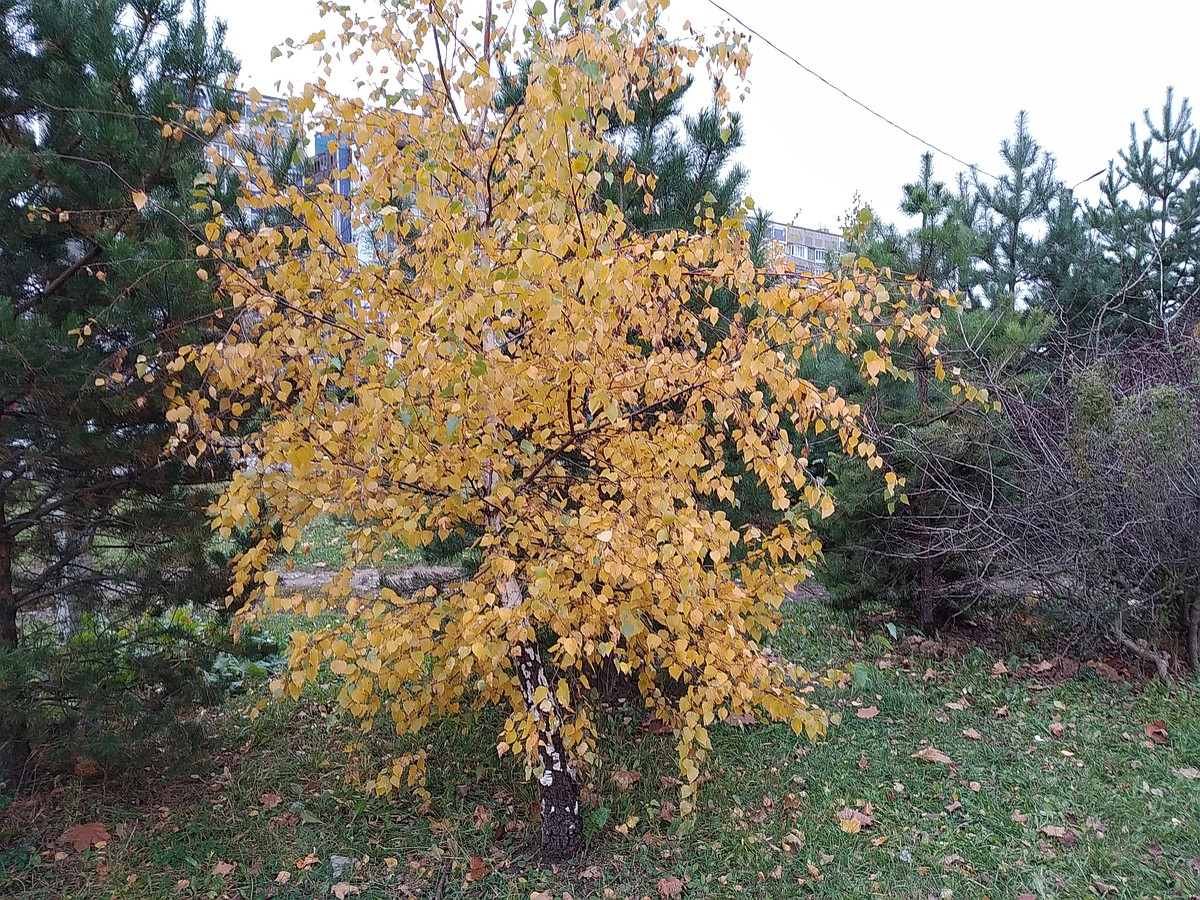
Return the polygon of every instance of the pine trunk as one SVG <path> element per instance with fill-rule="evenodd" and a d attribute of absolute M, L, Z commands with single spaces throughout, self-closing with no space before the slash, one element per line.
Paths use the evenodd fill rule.
<path fill-rule="evenodd" d="M 22 676 L 17 666 L 8 666 L 10 674 L 18 682 L 9 686 L 0 709 L 0 780 L 5 781 L 11 791 L 22 779 L 30 754 L 30 750 L 24 706 L 21 701 L 20 680 Z M 11 535 L 0 529 L 0 655 L 15 654 L 18 648 L 17 610 L 13 581 L 13 541 Z M 0 528 L 4 523 L 4 512 L 0 506 Z"/>

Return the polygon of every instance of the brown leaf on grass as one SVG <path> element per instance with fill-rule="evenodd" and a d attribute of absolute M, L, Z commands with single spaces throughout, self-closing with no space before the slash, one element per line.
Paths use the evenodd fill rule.
<path fill-rule="evenodd" d="M 190 879 L 181 879 L 176 882 L 174 889 L 177 891 L 183 891 L 188 889 L 191 885 Z"/>
<path fill-rule="evenodd" d="M 781 843 L 782 850 L 790 854 L 795 855 L 803 848 L 805 840 L 804 836 L 794 831 L 784 837 Z"/>
<path fill-rule="evenodd" d="M 1039 831 L 1069 846 L 1074 844 L 1077 840 L 1079 836 L 1078 832 L 1065 827 L 1053 825 L 1049 825 L 1041 828 Z"/>
<path fill-rule="evenodd" d="M 1021 813 L 1021 810 L 1014 810 L 1010 815 L 1010 819 L 1014 822 L 1023 825 L 1027 824 L 1029 820 L 1029 815 Z"/>
<path fill-rule="evenodd" d="M 1043 674 L 1052 670 L 1058 665 L 1058 660 L 1043 660 L 1029 666 L 1032 674 Z"/>
<path fill-rule="evenodd" d="M 1003 661 L 998 661 L 993 664 L 990 671 L 993 676 L 1001 676 L 1006 675 L 1010 672 Z"/>
<path fill-rule="evenodd" d="M 860 754 L 860 758 L 858 764 L 859 769 L 865 771 L 868 767 L 868 761 L 865 754 Z"/>
<path fill-rule="evenodd" d="M 995 718 L 1007 718 L 1009 711 L 1009 707 L 1008 704 L 995 708 L 994 714 Z"/>
<path fill-rule="evenodd" d="M 103 845 L 112 839 L 105 825 L 99 822 L 91 822 L 73 826 L 65 830 L 56 843 L 60 844 L 69 844 L 77 851 L 81 852 L 94 845 Z"/>
<path fill-rule="evenodd" d="M 752 713 L 746 713 L 744 714 L 732 714 L 727 717 L 725 721 L 730 724 L 743 727 L 757 723 L 757 717 Z"/>
<path fill-rule="evenodd" d="M 642 778 L 642 774 L 634 770 L 617 770 L 612 773 L 611 779 L 617 786 L 623 790 L 628 790 Z"/>
<path fill-rule="evenodd" d="M 310 853 L 305 856 L 296 860 L 295 865 L 297 869 L 303 870 L 311 868 L 320 864 L 320 859 L 315 854 Z"/>
<path fill-rule="evenodd" d="M 1164 720 L 1157 720 L 1144 726 L 1143 730 L 1147 737 L 1155 743 L 1161 745 L 1166 745 L 1170 743 Z"/>
<path fill-rule="evenodd" d="M 856 809 L 846 806 L 835 814 L 835 819 L 841 823 L 850 822 L 857 822 L 860 828 L 868 828 L 874 826 L 875 822 L 873 818 L 873 810 L 869 804 L 863 809 Z"/>
<path fill-rule="evenodd" d="M 486 826 L 490 821 L 492 817 L 492 811 L 482 804 L 478 804 L 474 809 L 472 816 L 473 825 L 475 829 L 480 830 Z"/>
<path fill-rule="evenodd" d="M 961 855 L 953 854 L 944 857 L 939 860 L 939 865 L 944 868 L 948 868 L 963 865 L 967 862 Z"/>
<path fill-rule="evenodd" d="M 964 711 L 970 706 L 969 702 L 964 697 L 964 699 L 948 702 L 944 704 L 945 708 L 956 711 Z"/>
<path fill-rule="evenodd" d="M 677 808 L 676 804 L 670 801 L 663 801 L 660 807 L 660 818 L 665 822 L 669 824 L 675 820 L 677 812 Z"/>
<path fill-rule="evenodd" d="M 963 736 L 969 740 L 976 741 L 982 740 L 983 736 L 980 732 L 973 728 L 969 728 L 962 731 Z"/>
<path fill-rule="evenodd" d="M 657 891 L 661 900 L 670 900 L 681 897 L 683 892 L 683 883 L 677 876 L 671 875 L 663 878 L 657 881 L 656 886 Z"/>
<path fill-rule="evenodd" d="M 289 812 L 285 812 L 272 817 L 270 821 L 272 825 L 279 827 L 291 827 L 299 824 L 299 818 L 295 813 Z"/>
<path fill-rule="evenodd" d="M 675 730 L 672 726 L 656 718 L 650 718 L 645 723 L 643 727 L 648 732 L 654 734 L 672 734 Z"/>
<path fill-rule="evenodd" d="M 1186 767 L 1174 770 L 1175 774 L 1186 779 L 1193 780 L 1200 779 L 1200 769 L 1192 767 Z"/>
<path fill-rule="evenodd" d="M 1033 893 L 1024 892 L 1017 895 L 1017 900 L 1039 900 Z"/>
<path fill-rule="evenodd" d="M 675 776 L 659 775 L 658 778 L 663 787 L 669 788 L 670 787 L 678 787 L 683 784 L 682 780 Z"/>
<path fill-rule="evenodd" d="M 580 877 L 586 879 L 597 879 L 603 877 L 603 871 L 601 867 L 593 864 L 587 867 L 580 872 Z"/>
<path fill-rule="evenodd" d="M 265 793 L 259 796 L 259 801 L 262 806 L 267 809 L 271 809 L 277 807 L 281 804 L 282 800 L 281 795 L 269 793 Z"/>
<path fill-rule="evenodd" d="M 331 886 L 330 891 L 338 900 L 344 900 L 351 895 L 361 893 L 361 889 L 358 887 L 343 881 L 335 884 Z"/>
<path fill-rule="evenodd" d="M 210 874 L 217 876 L 229 876 L 237 867 L 237 862 L 232 862 L 218 861 L 212 869 Z"/>
<path fill-rule="evenodd" d="M 871 719 L 878 715 L 879 711 L 876 705 L 869 706 L 858 709 L 856 714 L 859 719 Z"/>
<path fill-rule="evenodd" d="M 490 871 L 481 856 L 474 855 L 469 858 L 469 868 L 468 877 L 470 881 L 477 882 L 481 881 L 486 878 Z"/>
<path fill-rule="evenodd" d="M 93 761 L 88 759 L 81 759 L 75 763 L 74 770 L 76 776 L 83 778 L 93 778 L 98 777 L 104 773 L 99 765 Z"/>
<path fill-rule="evenodd" d="M 291 873 L 288 871 L 279 871 L 275 877 L 274 882 L 278 884 L 287 884 L 291 878 Z"/>
<path fill-rule="evenodd" d="M 952 765 L 952 760 L 947 754 L 933 746 L 929 746 L 924 748 L 916 753 L 912 754 L 913 758 L 917 758 L 930 763 Z"/>
<path fill-rule="evenodd" d="M 1097 879 L 1093 881 L 1092 886 L 1097 894 L 1104 895 L 1111 893 L 1116 893 L 1118 890 L 1114 885 L 1107 884 Z"/>
<path fill-rule="evenodd" d="M 1059 722 L 1052 722 L 1049 726 L 1049 731 L 1052 737 L 1057 739 L 1062 738 L 1065 732 L 1065 728 L 1063 724 Z"/>
<path fill-rule="evenodd" d="M 530 894 L 530 900 L 555 900 L 555 899 L 552 893 L 548 891 L 535 891 Z"/>

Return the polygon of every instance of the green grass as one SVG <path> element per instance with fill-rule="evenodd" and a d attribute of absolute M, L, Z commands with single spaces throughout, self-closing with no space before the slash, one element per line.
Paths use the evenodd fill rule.
<path fill-rule="evenodd" d="M 283 554 L 278 558 L 280 563 L 291 562 L 300 569 L 322 568 L 336 572 L 345 562 L 348 536 L 356 527 L 352 522 L 340 520 L 331 516 L 322 515 L 304 529 L 301 540 L 291 554 Z M 401 543 L 389 543 L 384 551 L 384 557 L 378 566 L 382 572 L 390 572 L 421 560 L 420 552 L 409 549 Z"/>
<path fill-rule="evenodd" d="M 848 685 L 822 698 L 843 720 L 817 745 L 796 737 L 785 726 L 718 727 L 697 816 L 686 822 L 662 820 L 662 804 L 679 799 L 659 780 L 674 775 L 673 739 L 643 731 L 633 710 L 612 710 L 608 722 L 621 737 L 605 747 L 605 767 L 591 774 L 585 811 L 589 840 L 581 860 L 557 871 L 531 867 L 528 854 L 535 791 L 510 761 L 495 758 L 496 715 L 441 723 L 420 738 L 431 751 L 430 808 L 423 814 L 412 797 L 374 798 L 353 782 L 402 746 L 389 732 L 355 733 L 330 703 L 331 684 L 296 703 L 275 706 L 252 724 L 244 714 L 254 695 L 233 704 L 213 723 L 220 745 L 205 776 L 137 792 L 63 779 L 59 791 L 17 801 L 0 818 L 0 894 L 35 897 L 328 897 L 333 884 L 332 855 L 352 858 L 341 879 L 362 890 L 354 898 L 421 897 L 520 898 L 546 890 L 553 898 L 658 897 L 657 882 L 672 874 L 684 883 L 683 897 L 967 898 L 1092 898 L 1108 884 L 1115 898 L 1186 897 L 1200 890 L 1200 783 L 1176 772 L 1200 764 L 1199 686 L 1113 685 L 1083 669 L 1069 680 L 1039 680 L 1006 659 L 1014 675 L 992 675 L 993 657 L 975 649 L 936 658 L 890 651 L 851 620 L 815 607 L 800 607 L 774 642 L 775 648 L 814 667 L 852 667 Z M 69 824 L 104 821 L 114 837 L 106 847 L 56 858 L 52 842 Z M 834 818 L 840 809 L 872 804 L 874 826 L 846 834 Z M 931 744 L 952 757 L 952 766 L 921 761 L 912 755 Z M 1142 726 L 1163 719 L 1170 744 L 1149 742 Z M 642 779 L 623 791 L 609 777 L 616 769 L 639 771 Z M 473 855 L 488 872 L 481 882 L 467 880 Z M 295 862 L 312 853 L 321 862 L 301 871 Z M 238 864 L 229 875 L 212 874 L 218 862 Z M 874 718 L 858 718 L 858 709 L 877 707 Z"/>

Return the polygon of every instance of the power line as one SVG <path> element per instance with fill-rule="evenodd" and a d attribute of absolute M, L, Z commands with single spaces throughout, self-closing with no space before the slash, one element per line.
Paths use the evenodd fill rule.
<path fill-rule="evenodd" d="M 971 163 L 941 148 L 904 127 L 861 101 L 828 80 L 746 23 L 715 0 L 707 0 L 710 4 L 763 42 L 807 73 L 872 115 L 937 153 L 995 181 L 998 177 L 980 168 L 977 164 Z"/>

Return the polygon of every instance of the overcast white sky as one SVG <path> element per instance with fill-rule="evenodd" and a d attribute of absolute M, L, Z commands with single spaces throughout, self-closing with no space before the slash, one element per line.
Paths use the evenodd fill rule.
<path fill-rule="evenodd" d="M 1127 143 L 1129 124 L 1148 106 L 1161 107 L 1167 85 L 1200 103 L 1200 70 L 1195 41 L 1200 32 L 1200 4 L 1191 0 L 1144 0 L 1136 5 L 1058 0 L 866 0 L 853 3 L 799 0 L 719 0 L 722 6 L 845 91 L 936 146 L 992 172 L 999 172 L 999 141 L 1010 133 L 1017 110 L 1028 109 L 1033 135 L 1058 158 L 1060 177 L 1070 185 L 1100 169 Z M 895 219 L 901 183 L 914 177 L 923 146 L 847 100 L 755 38 L 749 97 L 742 106 L 747 142 L 740 159 L 751 171 L 751 193 L 757 203 L 787 222 L 834 229 L 857 191 L 884 216 Z M 288 36 L 302 38 L 322 26 L 311 0 L 208 0 L 209 14 L 228 22 L 228 45 L 243 61 L 243 84 L 271 92 L 276 81 L 303 83 L 314 75 L 296 60 L 270 62 L 270 48 Z M 726 18 L 706 0 L 673 0 L 672 13 L 701 27 Z M 940 155 L 934 159 L 937 176 L 952 184 L 960 165 Z M 1079 188 L 1080 197 L 1094 198 L 1094 183 Z"/>

